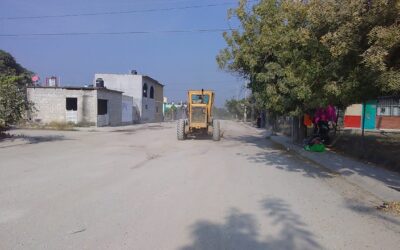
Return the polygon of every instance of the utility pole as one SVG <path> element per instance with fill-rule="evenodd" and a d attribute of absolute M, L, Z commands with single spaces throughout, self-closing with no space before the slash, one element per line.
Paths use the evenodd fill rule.
<path fill-rule="evenodd" d="M 247 122 L 247 107 L 246 103 L 247 93 L 247 87 L 245 82 L 244 99 L 244 113 L 243 118 L 244 116 L 244 122 Z"/>
<path fill-rule="evenodd" d="M 248 106 L 244 105 L 244 122 L 247 122 L 247 107 Z"/>

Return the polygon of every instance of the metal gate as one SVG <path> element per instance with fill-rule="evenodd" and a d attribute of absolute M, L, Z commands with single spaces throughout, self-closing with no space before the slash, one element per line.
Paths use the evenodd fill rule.
<path fill-rule="evenodd" d="M 376 101 L 370 101 L 365 104 L 365 119 L 362 120 L 365 121 L 365 125 L 364 128 L 367 129 L 375 129 L 376 111 Z"/>

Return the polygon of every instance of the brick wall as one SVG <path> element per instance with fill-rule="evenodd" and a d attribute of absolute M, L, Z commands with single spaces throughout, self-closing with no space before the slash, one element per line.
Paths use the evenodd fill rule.
<path fill-rule="evenodd" d="M 400 116 L 376 116 L 376 128 L 379 129 L 400 129 Z"/>

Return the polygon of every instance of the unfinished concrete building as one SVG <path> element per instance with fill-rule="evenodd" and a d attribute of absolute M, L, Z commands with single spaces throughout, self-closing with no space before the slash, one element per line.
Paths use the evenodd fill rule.
<path fill-rule="evenodd" d="M 86 124 L 98 126 L 115 126 L 132 123 L 132 111 L 129 107 L 133 102 L 131 97 L 123 96 L 121 91 L 107 89 L 105 88 L 67 87 L 28 87 L 27 92 L 28 100 L 34 104 L 34 111 L 29 114 L 29 118 L 33 121 L 44 123 L 57 122 L 71 122 L 77 124 Z M 125 118 L 123 121 L 122 116 L 124 104 L 128 107 L 124 110 Z"/>

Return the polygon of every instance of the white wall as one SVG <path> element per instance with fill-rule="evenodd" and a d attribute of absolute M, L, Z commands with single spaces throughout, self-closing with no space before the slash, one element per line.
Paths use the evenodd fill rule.
<path fill-rule="evenodd" d="M 151 122 L 162 121 L 162 107 L 163 89 L 162 85 L 159 85 L 158 82 L 149 77 L 144 76 L 140 75 L 124 74 L 102 74 L 98 73 L 100 74 L 95 74 L 94 83 L 95 84 L 97 78 L 102 78 L 104 82 L 104 86 L 107 88 L 124 92 L 123 95 L 133 97 L 132 113 L 132 118 L 134 122 Z M 143 86 L 145 82 L 148 87 L 147 93 L 147 97 L 143 97 Z M 155 92 L 153 100 L 150 97 L 150 88 L 153 87 Z"/>
<path fill-rule="evenodd" d="M 362 104 L 355 104 L 348 106 L 345 111 L 345 115 L 350 116 L 361 116 L 362 114 Z"/>
<path fill-rule="evenodd" d="M 109 89 L 115 90 L 122 91 L 124 95 L 133 97 L 133 110 L 137 109 L 139 110 L 139 114 L 141 117 L 142 104 L 141 100 L 142 96 L 142 75 L 122 74 L 95 74 L 94 81 L 94 85 L 97 78 L 102 78 L 104 82 L 104 86 Z"/>
<path fill-rule="evenodd" d="M 122 122 L 125 123 L 132 123 L 133 121 L 133 97 L 124 95 L 122 97 Z"/>

